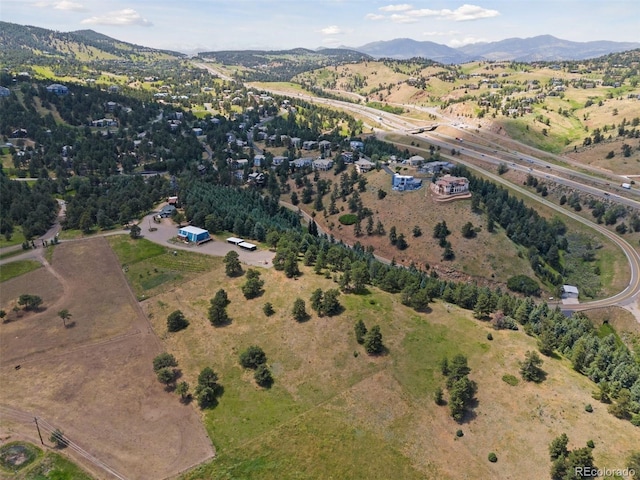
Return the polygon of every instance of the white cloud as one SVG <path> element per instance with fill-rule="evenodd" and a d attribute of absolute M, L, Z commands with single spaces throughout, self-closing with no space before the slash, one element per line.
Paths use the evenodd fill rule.
<path fill-rule="evenodd" d="M 324 28 L 319 31 L 324 35 L 334 35 L 343 34 L 344 32 L 336 25 L 332 25 Z"/>
<path fill-rule="evenodd" d="M 488 42 L 488 40 L 484 38 L 480 38 L 469 36 L 459 39 L 452 39 L 447 45 L 454 48 L 461 47 L 466 45 L 478 43 L 483 42 Z"/>
<path fill-rule="evenodd" d="M 55 4 L 54 3 L 54 8 L 59 10 L 76 11 L 85 11 L 86 9 L 83 5 L 66 0 L 63 0 Z"/>
<path fill-rule="evenodd" d="M 418 17 L 437 17 L 449 20 L 458 21 L 466 21 L 475 20 L 483 18 L 489 18 L 498 16 L 501 14 L 496 10 L 487 9 L 474 5 L 465 4 L 454 10 L 446 9 L 437 10 L 425 9 L 411 10 L 404 13 L 407 15 Z"/>
<path fill-rule="evenodd" d="M 56 2 L 46 1 L 42 1 L 34 3 L 34 6 L 38 8 L 53 8 L 58 10 L 73 11 L 86 11 L 87 9 L 81 4 L 77 3 L 67 0 L 63 0 Z"/>
<path fill-rule="evenodd" d="M 434 9 L 414 9 L 412 5 L 408 4 L 399 4 L 382 7 L 378 9 L 385 12 L 397 12 L 388 16 L 371 13 L 367 14 L 365 18 L 371 20 L 383 20 L 388 19 L 395 23 L 413 23 L 419 21 L 420 18 L 431 17 L 459 22 L 460 21 L 468 21 L 499 16 L 500 12 L 496 10 L 488 9 L 475 5 L 465 4 L 454 10 L 448 9 L 432 10 Z"/>
<path fill-rule="evenodd" d="M 418 21 L 418 19 L 407 15 L 401 14 L 394 14 L 390 16 L 391 21 L 395 23 L 404 23 L 402 24 L 410 23 L 414 23 Z"/>
<path fill-rule="evenodd" d="M 390 5 L 384 6 L 379 8 L 380 11 L 389 12 L 394 12 L 412 10 L 413 6 L 409 4 L 398 4 L 394 5 Z"/>
<path fill-rule="evenodd" d="M 456 21 L 466 21 L 499 16 L 501 14 L 496 10 L 486 9 L 479 6 L 465 4 L 455 10 L 450 11 L 446 9 L 442 10 L 444 19 L 445 18 Z"/>
<path fill-rule="evenodd" d="M 445 31 L 437 31 L 423 32 L 424 37 L 425 36 L 446 36 L 457 35 L 461 32 L 453 30 L 452 30 L 444 32 Z"/>
<path fill-rule="evenodd" d="M 135 25 L 144 26 L 152 26 L 153 24 L 149 21 L 141 16 L 139 13 L 132 9 L 123 9 L 123 10 L 111 12 L 101 16 L 95 16 L 82 20 L 82 24 L 108 25 L 121 26 Z"/>

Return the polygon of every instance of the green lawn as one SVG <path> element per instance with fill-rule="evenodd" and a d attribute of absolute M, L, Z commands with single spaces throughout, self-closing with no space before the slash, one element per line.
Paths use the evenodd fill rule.
<path fill-rule="evenodd" d="M 11 262 L 0 266 L 0 282 L 3 282 L 15 277 L 17 277 L 24 274 L 37 269 L 42 266 L 39 262 L 32 260 L 18 260 L 20 261 Z"/>
<path fill-rule="evenodd" d="M 26 240 L 22 232 L 22 228 L 19 226 L 15 226 L 14 231 L 9 240 L 8 241 L 4 235 L 0 236 L 0 248 L 16 245 L 22 244 Z"/>
<path fill-rule="evenodd" d="M 39 448 L 32 444 L 24 442 L 11 442 L 0 447 L 0 478 L 9 478 L 17 480 L 89 480 L 93 478 L 75 464 L 59 454 L 52 451 L 44 452 Z M 23 455 L 22 464 L 18 466 L 13 464 L 11 458 L 16 455 Z"/>
<path fill-rule="evenodd" d="M 145 239 L 132 240 L 129 236 L 120 235 L 107 238 L 109 243 L 118 257 L 128 279 L 139 300 L 152 296 L 171 285 L 177 285 L 191 279 L 196 275 L 210 270 L 221 263 L 223 259 L 193 252 L 188 252 L 181 250 L 174 251 Z"/>

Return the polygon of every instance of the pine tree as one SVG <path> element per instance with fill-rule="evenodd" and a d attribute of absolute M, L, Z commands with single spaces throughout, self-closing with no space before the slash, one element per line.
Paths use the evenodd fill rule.
<path fill-rule="evenodd" d="M 382 340 L 382 335 L 380 331 L 380 328 L 377 324 L 370 329 L 365 336 L 364 341 L 364 347 L 367 353 L 371 355 L 376 355 L 381 354 L 384 350 L 384 346 Z"/>
<path fill-rule="evenodd" d="M 354 327 L 357 343 L 362 344 L 364 343 L 365 337 L 367 333 L 367 329 L 363 321 L 361 319 L 356 322 L 356 323 Z"/>

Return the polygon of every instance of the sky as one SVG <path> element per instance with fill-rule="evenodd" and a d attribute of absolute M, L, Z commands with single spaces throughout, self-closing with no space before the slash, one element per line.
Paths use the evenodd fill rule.
<path fill-rule="evenodd" d="M 494 41 L 516 37 L 524 38 L 548 34 L 567 40 L 582 41 L 602 40 L 640 42 L 640 9 L 637 0 L 448 0 L 392 2 L 371 0 L 0 0 L 0 20 L 66 32 L 84 29 L 91 29 L 114 38 L 144 46 L 190 53 L 201 51 L 259 49 L 264 50 L 350 46 L 358 47 L 371 42 L 401 38 L 411 38 L 418 41 L 430 41 L 456 47 L 472 43 Z"/>

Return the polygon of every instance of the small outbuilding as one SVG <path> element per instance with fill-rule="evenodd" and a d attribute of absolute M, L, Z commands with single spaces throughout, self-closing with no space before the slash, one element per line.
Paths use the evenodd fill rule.
<path fill-rule="evenodd" d="M 176 211 L 177 210 L 174 204 L 168 204 L 164 206 L 163 206 L 158 215 L 159 217 L 163 218 L 167 218 L 173 216 Z"/>
<path fill-rule="evenodd" d="M 568 285 L 563 285 L 562 288 L 562 298 L 565 299 L 578 299 L 579 295 L 579 291 L 577 287 L 576 286 Z"/>
<path fill-rule="evenodd" d="M 239 243 L 238 242 L 238 246 L 243 249 L 253 251 L 257 249 L 257 246 L 254 244 L 244 241 Z"/>
<path fill-rule="evenodd" d="M 191 226 L 185 226 L 187 227 L 180 228 L 178 233 L 178 237 L 182 238 L 191 242 L 198 244 L 211 240 L 210 235 L 208 231 L 197 227 Z"/>

